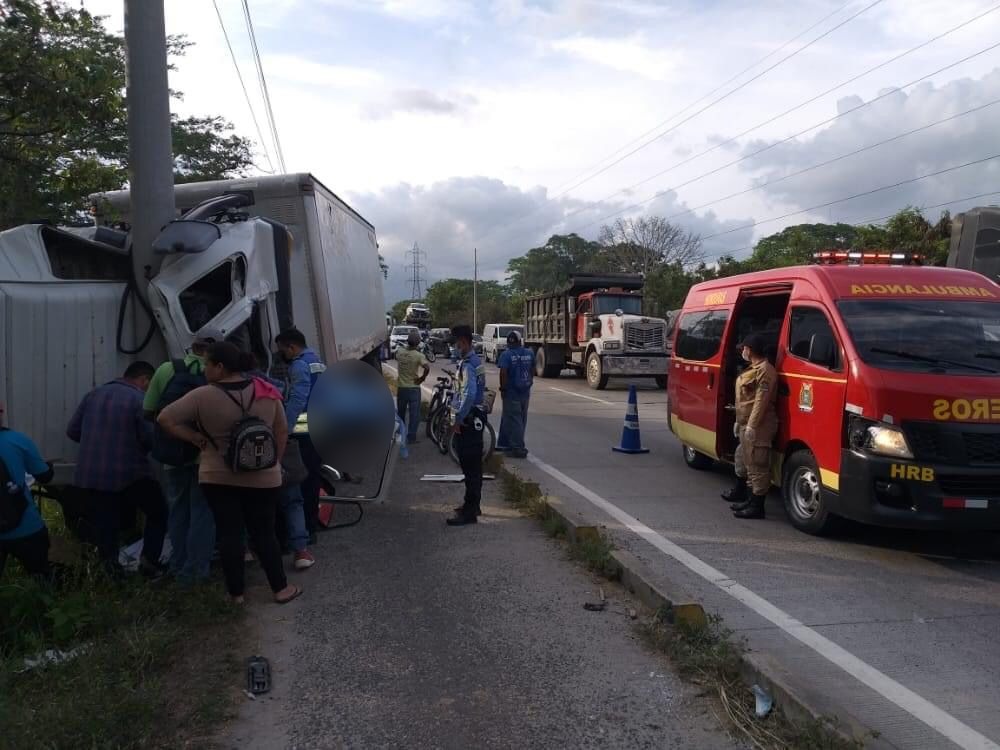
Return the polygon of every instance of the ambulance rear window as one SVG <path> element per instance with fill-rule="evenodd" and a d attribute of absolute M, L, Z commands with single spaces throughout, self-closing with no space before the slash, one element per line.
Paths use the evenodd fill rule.
<path fill-rule="evenodd" d="M 718 353 L 729 315 L 729 310 L 713 310 L 701 312 L 692 312 L 682 315 L 677 326 L 678 330 L 674 353 L 681 358 L 699 361 L 708 360 Z"/>

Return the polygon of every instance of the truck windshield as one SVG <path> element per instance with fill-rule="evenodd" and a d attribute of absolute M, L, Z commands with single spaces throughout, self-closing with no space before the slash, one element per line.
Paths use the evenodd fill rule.
<path fill-rule="evenodd" d="M 595 314 L 613 314 L 620 308 L 624 314 L 642 315 L 642 297 L 631 295 L 600 295 L 594 299 Z"/>
<path fill-rule="evenodd" d="M 874 300 L 841 300 L 838 307 L 859 355 L 866 363 L 885 369 L 924 372 L 941 372 L 992 375 L 1000 373 L 1000 303 L 975 301 L 878 299 Z"/>

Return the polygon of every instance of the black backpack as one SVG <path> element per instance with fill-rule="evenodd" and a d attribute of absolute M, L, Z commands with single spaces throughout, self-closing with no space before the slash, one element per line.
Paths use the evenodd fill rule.
<path fill-rule="evenodd" d="M 229 434 L 227 448 L 224 457 L 227 466 L 233 473 L 241 473 L 259 471 L 274 467 L 277 463 L 277 444 L 271 427 L 259 418 L 249 413 L 255 400 L 255 394 L 252 388 L 249 404 L 244 408 L 241 400 L 237 400 L 227 389 L 220 388 L 232 402 L 240 408 L 242 415 L 233 425 Z"/>
<path fill-rule="evenodd" d="M 151 455 L 157 461 L 166 465 L 176 467 L 189 464 L 197 458 L 199 452 L 197 448 L 189 443 L 169 435 L 159 424 L 154 422 Z M 157 407 L 157 413 L 192 390 L 207 383 L 200 364 L 197 364 L 198 372 L 192 372 L 182 359 L 171 360 L 175 372 L 164 389 Z"/>
<path fill-rule="evenodd" d="M 11 474 L 5 461 L 0 458 L 0 533 L 6 533 L 15 530 L 21 522 L 29 503 L 24 490 L 24 476 L 15 479 Z"/>

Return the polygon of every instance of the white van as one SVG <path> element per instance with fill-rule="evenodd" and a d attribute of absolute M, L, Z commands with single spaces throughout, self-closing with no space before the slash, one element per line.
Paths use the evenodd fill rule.
<path fill-rule="evenodd" d="M 507 337 L 512 330 L 524 335 L 524 326 L 520 324 L 506 323 L 494 323 L 485 325 L 483 332 L 483 354 L 485 361 L 497 363 L 500 356 L 507 347 Z"/>

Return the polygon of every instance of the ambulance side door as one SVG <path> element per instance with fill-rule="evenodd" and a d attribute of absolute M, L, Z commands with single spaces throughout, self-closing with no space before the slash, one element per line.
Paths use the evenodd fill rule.
<path fill-rule="evenodd" d="M 717 437 L 718 396 L 720 384 L 721 346 L 730 317 L 728 308 L 683 311 L 678 321 L 669 379 L 670 389 L 670 423 L 673 431 L 683 443 L 712 458 L 718 458 Z"/>
<path fill-rule="evenodd" d="M 804 442 L 813 453 L 819 467 L 823 484 L 833 489 L 839 489 L 840 460 L 847 379 L 847 373 L 843 348 L 826 310 L 818 304 L 793 301 L 790 305 L 778 357 L 779 393 L 777 405 L 779 421 L 778 447 L 782 448 L 792 440 Z"/>

